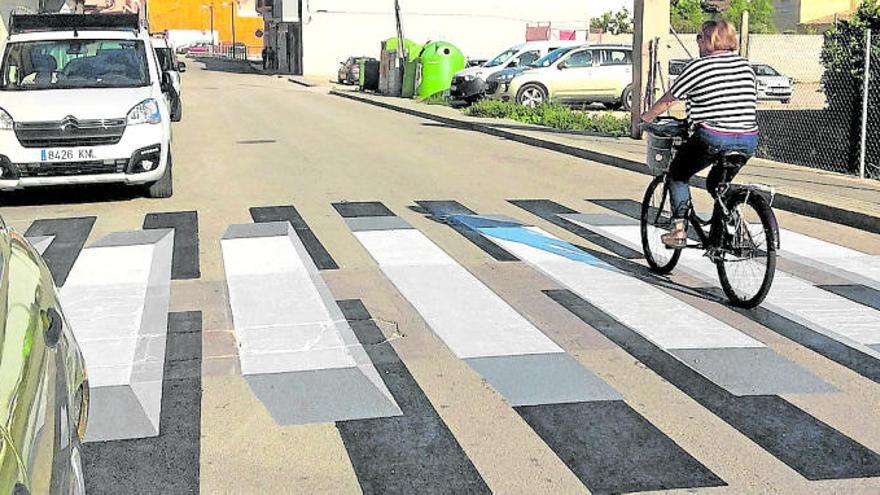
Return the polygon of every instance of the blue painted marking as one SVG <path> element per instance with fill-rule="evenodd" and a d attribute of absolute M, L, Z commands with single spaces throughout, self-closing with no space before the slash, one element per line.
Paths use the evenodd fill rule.
<path fill-rule="evenodd" d="M 605 269 L 617 271 L 614 267 L 567 242 L 540 234 L 528 229 L 522 224 L 471 215 L 451 215 L 445 218 L 448 223 L 462 225 L 486 236 L 527 245 L 575 261 L 582 262 Z"/>
<path fill-rule="evenodd" d="M 41 161 L 46 161 L 47 159 L 47 154 L 45 149 L 44 149 L 42 150 L 41 151 Z"/>

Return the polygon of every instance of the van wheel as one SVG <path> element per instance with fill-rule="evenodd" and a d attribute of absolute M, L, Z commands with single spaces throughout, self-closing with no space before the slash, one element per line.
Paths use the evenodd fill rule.
<path fill-rule="evenodd" d="M 169 152 L 166 168 L 163 176 L 157 181 L 147 186 L 147 193 L 150 198 L 169 198 L 173 195 L 172 162 L 171 155 Z"/>
<path fill-rule="evenodd" d="M 628 86 L 623 92 L 621 96 L 621 100 L 620 104 L 621 110 L 628 111 L 632 109 L 633 90 L 632 86 Z"/>
<path fill-rule="evenodd" d="M 175 98 L 172 103 L 171 118 L 172 122 L 177 122 L 181 121 L 182 117 L 182 104 L 180 98 Z"/>
<path fill-rule="evenodd" d="M 520 88 L 517 94 L 517 102 L 524 106 L 533 108 L 546 102 L 548 97 L 547 90 L 539 84 L 529 83 Z"/>

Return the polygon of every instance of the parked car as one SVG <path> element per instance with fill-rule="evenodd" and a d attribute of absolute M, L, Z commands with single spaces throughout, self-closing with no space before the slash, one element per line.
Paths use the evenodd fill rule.
<path fill-rule="evenodd" d="M 690 61 L 686 59 L 673 59 L 669 61 L 669 74 L 668 78 L 670 87 L 674 82 L 681 74 Z"/>
<path fill-rule="evenodd" d="M 186 64 L 183 62 L 178 62 L 175 52 L 169 44 L 167 39 L 163 37 L 153 37 L 152 44 L 158 60 L 158 66 L 171 77 L 172 89 L 170 93 L 171 119 L 174 123 L 180 121 L 182 116 L 181 92 L 182 88 L 181 73 L 186 72 Z"/>
<path fill-rule="evenodd" d="M 632 104 L 632 47 L 624 45 L 592 45 L 586 47 L 582 46 L 571 50 L 554 52 L 540 62 L 540 66 L 528 68 L 511 79 L 506 92 L 501 98 L 515 101 L 523 105 L 532 107 L 549 101 L 569 105 L 585 105 L 595 103 L 603 103 L 608 107 L 629 110 Z"/>
<path fill-rule="evenodd" d="M 564 46 L 576 46 L 583 43 L 574 41 L 535 41 L 523 43 L 510 47 L 480 66 L 466 68 L 456 73 L 453 78 L 450 93 L 453 99 L 473 102 L 483 97 L 486 91 L 486 80 L 493 74 L 508 68 L 524 67 L 536 61 L 551 51 Z"/>
<path fill-rule="evenodd" d="M 211 48 L 211 44 L 207 42 L 197 42 L 185 48 L 184 54 L 189 55 L 201 55 L 208 54 Z"/>
<path fill-rule="evenodd" d="M 61 494 L 85 494 L 81 456 L 81 446 L 87 425 L 89 405 L 89 388 L 86 370 L 80 349 L 63 314 L 50 272 L 39 255 L 24 237 L 5 226 L 0 218 L 0 303 L 5 310 L 0 319 L 0 351 L 3 357 L 0 367 L 0 478 L 0 492 L 14 494 L 44 493 Z"/>
<path fill-rule="evenodd" d="M 360 62 L 363 60 L 376 60 L 370 57 L 350 57 L 342 62 L 341 61 L 337 76 L 337 81 L 341 84 L 358 84 L 360 76 Z"/>
<path fill-rule="evenodd" d="M 758 100 L 778 100 L 785 104 L 790 103 L 793 91 L 791 79 L 781 74 L 775 69 L 769 65 L 765 64 L 751 64 L 754 70 L 757 78 Z"/>
<path fill-rule="evenodd" d="M 588 46 L 586 45 L 557 48 L 536 61 L 526 66 L 506 68 L 489 76 L 486 81 L 486 97 L 493 99 L 510 99 L 508 93 L 510 83 L 514 78 L 527 70 L 547 67 L 556 62 L 563 56 L 571 51 L 583 47 Z"/>
<path fill-rule="evenodd" d="M 173 90 L 171 77 L 159 68 L 149 33 L 142 29 L 136 14 L 92 15 L 62 14 L 39 14 L 35 15 L 13 15 L 0 73 L 0 191 L 69 184 L 118 183 L 144 188 L 151 197 L 164 198 L 172 195 L 170 94 Z"/>

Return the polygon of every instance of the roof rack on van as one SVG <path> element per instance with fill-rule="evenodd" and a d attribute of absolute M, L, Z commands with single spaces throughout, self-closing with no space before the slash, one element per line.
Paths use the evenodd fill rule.
<path fill-rule="evenodd" d="M 28 32 L 54 30 L 132 30 L 136 31 L 140 28 L 139 14 L 111 14 L 15 14 L 11 16 L 9 34 L 16 34 Z"/>

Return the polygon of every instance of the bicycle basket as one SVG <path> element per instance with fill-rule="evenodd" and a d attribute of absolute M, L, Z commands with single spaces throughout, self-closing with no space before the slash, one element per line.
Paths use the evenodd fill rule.
<path fill-rule="evenodd" d="M 676 137 L 659 136 L 649 132 L 647 147 L 647 164 L 655 176 L 668 171 L 671 161 L 674 156 L 674 152 Z"/>

